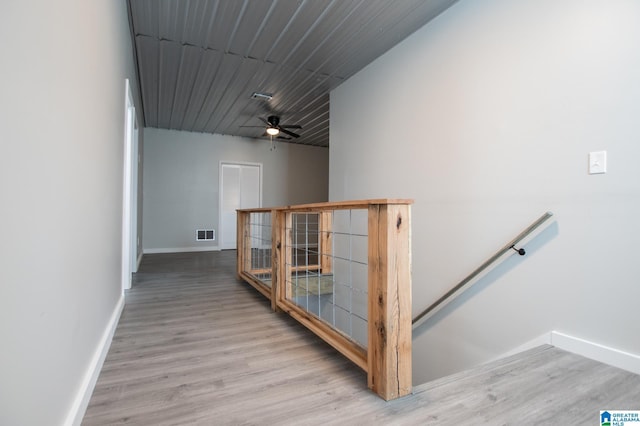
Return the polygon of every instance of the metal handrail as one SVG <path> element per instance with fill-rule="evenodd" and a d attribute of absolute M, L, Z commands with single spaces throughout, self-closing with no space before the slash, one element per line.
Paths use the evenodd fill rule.
<path fill-rule="evenodd" d="M 464 292 L 477 282 L 482 275 L 497 265 L 498 260 L 504 257 L 506 259 L 505 253 L 525 255 L 526 253 L 523 248 L 517 249 L 517 245 L 539 228 L 553 216 L 552 212 L 547 212 L 538 219 L 507 244 L 499 250 L 479 267 L 419 314 L 412 319 L 412 328 L 414 329 L 423 323 L 429 318 Z"/>

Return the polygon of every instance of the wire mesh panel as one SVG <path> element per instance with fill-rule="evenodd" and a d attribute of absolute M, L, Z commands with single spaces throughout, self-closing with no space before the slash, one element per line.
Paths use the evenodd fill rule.
<path fill-rule="evenodd" d="M 250 240 L 247 242 L 251 248 L 251 256 L 250 260 L 251 268 L 248 272 L 268 286 L 271 286 L 272 262 L 272 227 L 271 212 L 251 212 L 249 222 L 250 229 L 247 238 Z"/>
<path fill-rule="evenodd" d="M 368 212 L 364 208 L 317 213 L 291 213 L 290 228 L 286 229 L 290 236 L 291 256 L 286 261 L 291 270 L 290 279 L 287 275 L 287 298 L 301 308 L 319 318 L 366 348 L 368 332 L 367 324 L 368 254 Z"/>

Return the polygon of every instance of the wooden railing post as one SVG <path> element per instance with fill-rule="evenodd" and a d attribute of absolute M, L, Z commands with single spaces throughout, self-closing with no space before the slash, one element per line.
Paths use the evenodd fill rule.
<path fill-rule="evenodd" d="M 406 204 L 373 204 L 369 206 L 368 225 L 368 292 L 368 386 L 386 401 L 410 394 L 412 389 L 411 366 L 411 267 L 410 226 L 410 206 Z"/>
<path fill-rule="evenodd" d="M 272 244 L 272 255 L 271 298 L 271 306 L 274 311 L 278 311 L 278 301 L 284 287 L 282 280 L 285 275 L 285 265 L 283 251 L 283 242 L 285 238 L 285 212 L 282 210 L 272 210 L 272 236 L 271 240 Z"/>
<path fill-rule="evenodd" d="M 331 274 L 333 271 L 333 238 L 332 227 L 333 211 L 323 211 L 319 213 L 319 253 L 320 273 L 324 275 Z"/>
<path fill-rule="evenodd" d="M 250 229 L 250 213 L 243 211 L 237 211 L 237 234 L 236 238 L 237 258 L 237 273 L 238 279 L 241 279 L 241 273 L 244 271 L 249 271 L 251 268 L 251 252 Z"/>
<path fill-rule="evenodd" d="M 292 294 L 292 288 L 291 281 L 292 277 L 293 251 L 293 235 L 294 231 L 293 226 L 293 214 L 289 211 L 283 211 L 282 228 L 282 245 L 284 249 L 282 253 L 281 263 L 282 267 L 282 271 L 279 282 L 280 286 L 280 294 L 283 299 L 289 299 Z"/>

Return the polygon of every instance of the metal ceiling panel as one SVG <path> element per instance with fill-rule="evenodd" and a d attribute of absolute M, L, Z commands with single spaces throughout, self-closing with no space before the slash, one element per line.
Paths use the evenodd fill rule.
<path fill-rule="evenodd" d="M 208 30 L 206 41 L 206 47 L 227 53 L 230 43 L 236 32 L 236 28 L 244 12 L 246 5 L 246 1 L 232 0 L 226 0 L 218 3 L 215 19 L 212 26 Z"/>
<path fill-rule="evenodd" d="M 173 41 L 161 40 L 159 43 L 159 75 L 158 118 L 158 127 L 165 128 L 169 128 L 178 79 L 179 70 L 183 68 L 182 55 L 183 46 Z"/>
<path fill-rule="evenodd" d="M 248 83 L 259 69 L 261 64 L 259 61 L 249 58 L 244 58 L 239 66 L 236 70 L 227 88 L 222 94 L 216 106 L 204 129 L 205 132 L 216 133 L 226 133 L 224 129 L 219 129 L 219 124 L 229 112 L 240 95 L 247 92 Z"/>
<path fill-rule="evenodd" d="M 144 117 L 146 126 L 157 127 L 158 101 L 159 91 L 157 86 L 158 80 L 158 65 L 159 59 L 158 50 L 159 40 L 151 37 L 136 37 L 136 47 L 138 63 L 138 70 L 142 97 Z"/>
<path fill-rule="evenodd" d="M 212 81 L 204 102 L 192 129 L 188 130 L 203 132 L 213 113 L 218 106 L 222 97 L 231 87 L 234 77 L 242 65 L 243 58 L 233 55 L 222 55 L 222 59 L 219 67 Z"/>
<path fill-rule="evenodd" d="M 283 123 L 301 125 L 300 137 L 289 142 L 327 147 L 329 143 L 329 92 L 406 37 L 452 5 L 456 0 L 129 0 L 132 28 L 146 126 L 192 131 L 217 133 L 260 138 L 264 132 L 263 123 L 257 118 L 278 115 Z M 273 93 L 271 101 L 251 99 L 252 92 Z"/>
<path fill-rule="evenodd" d="M 324 15 L 335 1 L 323 0 L 301 1 L 300 7 L 292 17 L 283 30 L 273 42 L 264 59 L 268 61 L 295 67 L 301 60 L 300 58 L 304 56 L 305 52 L 299 50 L 299 47 L 302 43 L 309 35 L 314 27 L 319 24 Z"/>
<path fill-rule="evenodd" d="M 216 75 L 218 74 L 222 61 L 224 55 L 220 52 L 212 50 L 201 49 L 202 57 L 193 85 L 191 92 L 188 96 L 188 102 L 186 110 L 182 119 L 182 123 L 179 129 L 192 131 L 195 123 L 201 110 L 205 104 L 208 95 L 214 84 Z"/>
<path fill-rule="evenodd" d="M 350 8 L 344 7 L 347 4 L 341 4 L 343 7 L 335 8 L 325 18 L 313 31 L 311 35 L 301 46 L 302 51 L 308 52 L 303 64 L 305 68 L 318 71 L 317 64 L 326 62 L 324 61 L 333 54 L 335 50 L 345 45 L 345 41 L 350 39 L 344 35 L 351 31 L 355 31 L 354 27 L 358 25 L 356 19 L 361 15 L 361 11 L 367 12 L 368 8 L 361 7 L 368 2 L 366 0 L 349 3 Z"/>
<path fill-rule="evenodd" d="M 257 2 L 245 2 L 246 6 L 235 27 L 232 39 L 230 41 L 227 51 L 242 56 L 249 56 L 249 53 L 260 36 L 261 31 L 266 25 L 270 11 L 272 11 L 274 3 L 267 1 L 259 1 Z"/>
<path fill-rule="evenodd" d="M 176 18 L 184 20 L 183 31 L 180 35 L 182 37 L 174 39 L 182 43 L 202 47 L 206 46 L 207 35 L 212 27 L 216 14 L 218 2 L 214 2 L 206 0 L 188 0 L 179 2 L 184 8 Z"/>
<path fill-rule="evenodd" d="M 351 75 L 363 68 L 362 64 L 372 62 L 369 58 L 378 56 L 375 52 L 385 52 L 394 46 L 387 39 L 389 35 L 388 28 L 396 24 L 403 17 L 412 10 L 413 2 L 406 0 L 403 8 L 395 8 L 391 2 L 380 2 L 380 7 L 370 11 L 375 13 L 368 15 L 366 21 L 359 23 L 356 32 L 350 33 L 347 37 L 355 45 L 361 47 L 356 50 L 352 50 L 342 44 L 338 45 L 331 56 L 327 56 L 327 65 L 316 64 L 320 72 L 343 75 Z M 357 64 L 357 69 L 353 69 L 352 64 Z"/>
<path fill-rule="evenodd" d="M 135 0 L 130 2 L 130 11 L 133 22 L 133 36 L 135 37 L 139 34 L 146 35 L 151 37 L 158 38 L 158 24 L 160 9 L 156 2 L 150 1 Z"/>
<path fill-rule="evenodd" d="M 180 64 L 178 72 L 176 87 L 174 94 L 174 100 L 171 109 L 169 129 L 181 129 L 186 112 L 193 94 L 196 83 L 201 69 L 204 56 L 201 48 L 188 45 L 184 45 L 181 50 Z"/>
<path fill-rule="evenodd" d="M 424 20 L 430 21 L 444 10 L 440 8 L 443 2 L 447 4 L 447 0 L 426 2 L 418 0 L 407 2 L 405 9 L 399 10 L 392 8 L 387 8 L 383 14 L 376 17 L 366 28 L 375 28 L 377 31 L 364 31 L 352 38 L 354 43 L 363 47 L 354 54 L 344 49 L 338 57 L 338 61 L 343 63 L 336 68 L 330 72 L 348 75 L 352 75 L 362 69 L 362 64 L 370 58 L 379 56 L 393 47 L 407 37 L 407 31 L 410 35 L 424 25 Z"/>
<path fill-rule="evenodd" d="M 285 35 L 287 26 L 290 25 L 294 16 L 300 10 L 300 2 L 296 1 L 272 1 L 272 7 L 264 17 L 265 19 L 264 25 L 257 29 L 256 33 L 258 36 L 248 55 L 254 58 L 265 60 L 268 54 L 275 45 L 277 45 L 278 38 Z"/>

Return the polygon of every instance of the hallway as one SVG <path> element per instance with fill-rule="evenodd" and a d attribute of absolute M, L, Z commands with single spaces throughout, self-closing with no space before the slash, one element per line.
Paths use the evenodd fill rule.
<path fill-rule="evenodd" d="M 501 424 L 596 424 L 601 409 L 640 409 L 640 377 L 548 346 L 416 387 L 413 395 L 388 403 L 367 390 L 366 374 L 285 314 L 273 314 L 267 300 L 250 287 L 235 279 L 235 251 L 146 255 L 127 296 L 126 305 L 84 419 L 83 425 L 137 424 L 142 425 L 290 425 L 341 424 L 356 425 L 421 424 L 456 425 Z"/>

